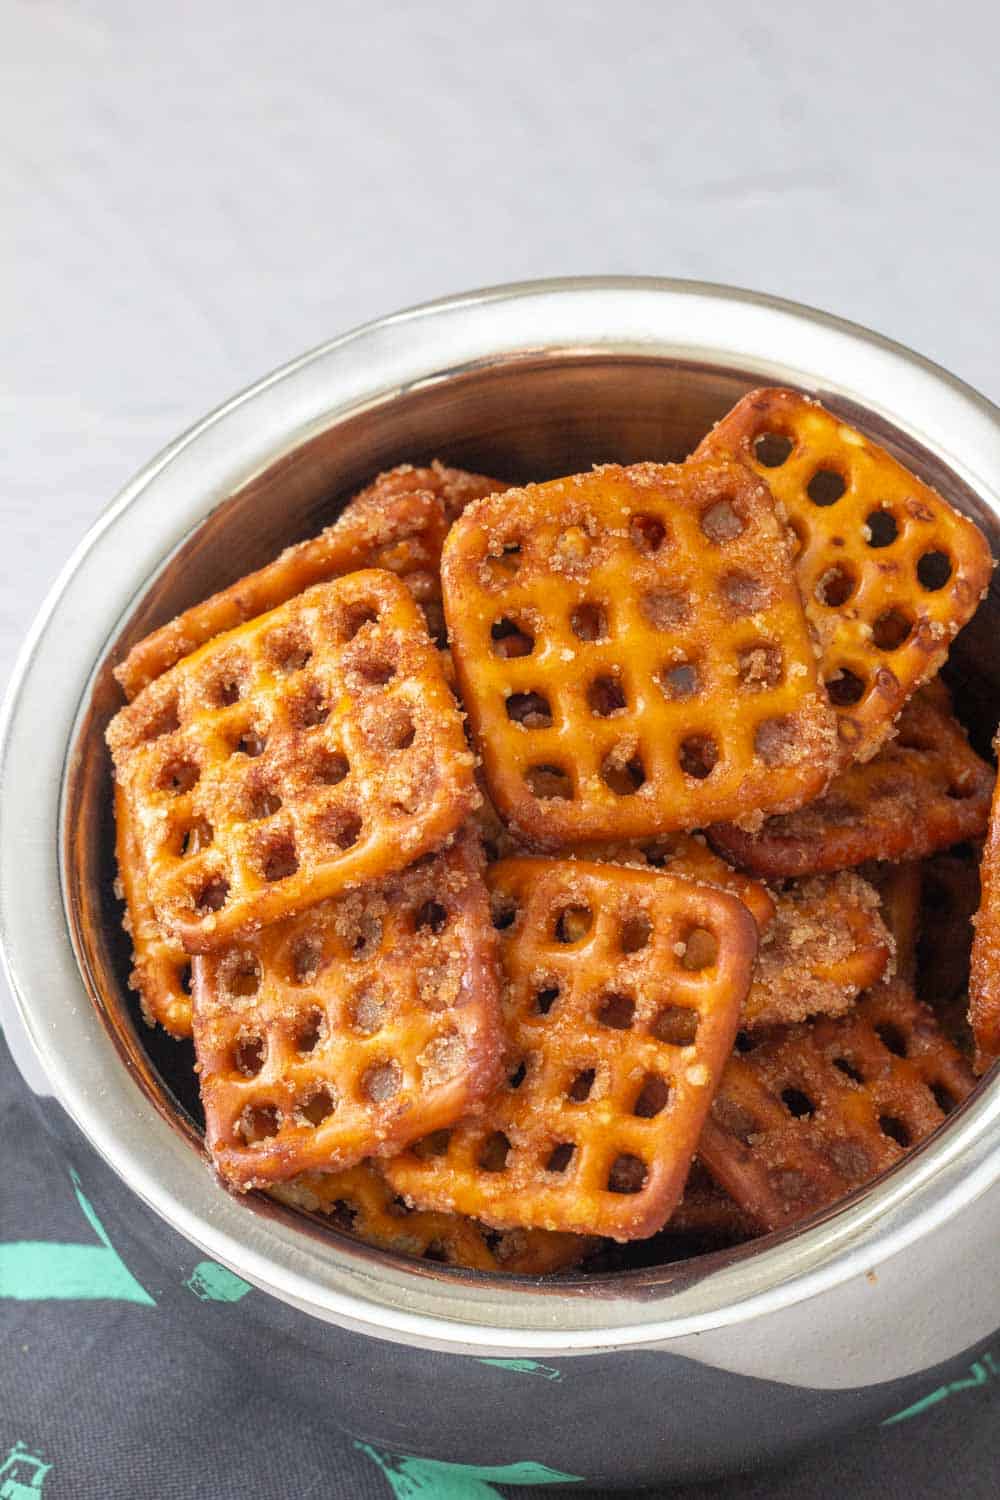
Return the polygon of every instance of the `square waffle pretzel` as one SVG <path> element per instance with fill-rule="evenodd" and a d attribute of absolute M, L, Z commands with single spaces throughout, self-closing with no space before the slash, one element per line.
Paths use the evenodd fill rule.
<path fill-rule="evenodd" d="M 796 573 L 807 613 L 820 641 L 822 673 L 838 716 L 843 763 L 872 756 L 889 734 L 894 718 L 913 690 L 939 669 L 958 630 L 971 618 L 991 579 L 992 561 L 988 543 L 979 529 L 876 444 L 807 397 L 790 390 L 764 389 L 751 392 L 722 419 L 696 450 L 695 458 L 730 455 L 749 465 L 768 484 L 797 539 Z"/>
<path fill-rule="evenodd" d="M 709 836 L 717 849 L 754 873 L 769 879 L 842 869 L 869 861 L 914 860 L 985 832 L 995 777 L 993 769 L 972 750 L 961 723 L 919 691 L 899 715 L 895 736 L 869 761 L 852 765 L 835 777 L 821 798 L 796 811 L 768 819 L 753 833 L 731 824 L 710 829 Z"/>
<path fill-rule="evenodd" d="M 615 466 L 490 497 L 469 507 L 449 532 L 442 563 L 445 609 L 460 687 L 492 797 L 500 813 L 526 842 L 545 850 L 595 840 L 635 839 L 764 811 L 790 810 L 821 791 L 837 759 L 835 720 L 818 682 L 814 652 L 792 573 L 788 546 L 766 487 L 740 464 L 712 461 L 681 466 Z"/>
<path fill-rule="evenodd" d="M 190 951 L 206 951 L 366 880 L 382 878 L 446 841 L 478 801 L 462 723 L 416 605 L 403 584 L 388 572 L 371 569 L 318 587 L 209 643 L 151 684 L 110 723 L 107 736 L 143 859 L 150 898 L 162 925 Z"/>
<path fill-rule="evenodd" d="M 977 1069 L 983 1071 L 1000 1055 L 1000 788 L 995 793 L 980 871 L 981 895 L 979 907 L 974 920 L 974 936 L 971 953 L 969 1019 L 975 1041 Z M 1000 752 L 1000 735 L 994 747 Z"/>
<path fill-rule="evenodd" d="M 392 1190 L 373 1163 L 365 1162 L 339 1173 L 308 1173 L 270 1189 L 273 1196 L 288 1206 L 331 1219 L 338 1228 L 364 1242 L 389 1251 L 467 1269 L 533 1276 L 550 1275 L 577 1265 L 593 1247 L 595 1241 L 579 1236 L 536 1230 L 494 1231 L 464 1216 L 410 1208 Z"/>
<path fill-rule="evenodd" d="M 836 1015 L 848 1010 L 859 994 L 891 972 L 894 942 L 879 913 L 880 899 L 873 887 L 851 871 L 792 883 L 776 897 L 776 916 L 762 936 L 751 986 L 743 1006 L 742 1024 L 745 1029 L 800 1021 L 817 1014 Z"/>
<path fill-rule="evenodd" d="M 195 605 L 135 644 L 114 672 L 128 699 L 209 640 L 275 608 L 314 585 L 367 568 L 384 568 L 402 577 L 425 612 L 432 635 L 436 638 L 443 632 L 439 575 L 440 551 L 450 522 L 469 501 L 504 487 L 487 477 L 447 468 L 436 461 L 428 467 L 401 466 L 380 476 L 348 503 L 338 520 L 315 536 L 285 549 L 275 560 Z"/>
<path fill-rule="evenodd" d="M 507 1078 L 480 1118 L 425 1141 L 385 1164 L 386 1178 L 409 1202 L 444 1211 L 464 1213 L 500 1228 L 526 1227 L 605 1235 L 621 1241 L 649 1236 L 665 1222 L 680 1197 L 702 1123 L 730 1050 L 756 947 L 756 928 L 746 908 L 730 894 L 669 875 L 606 865 L 521 858 L 500 862 L 487 870 L 506 981 Z"/>
<path fill-rule="evenodd" d="M 129 986 L 138 994 L 143 1017 L 150 1027 L 158 1023 L 177 1040 L 190 1037 L 192 1029 L 191 960 L 178 941 L 165 934 L 148 898 L 144 871 L 127 802 L 121 787 L 115 787 L 116 856 L 119 874 L 115 892 L 125 904 L 123 925 L 132 940 L 133 966 L 129 976 Z"/>
<path fill-rule="evenodd" d="M 498 1081 L 502 1051 L 495 938 L 476 844 L 465 837 L 441 854 L 429 856 L 380 888 L 368 885 L 194 963 L 194 1036 L 209 1149 L 223 1177 L 242 1189 L 292 1177 L 303 1171 L 344 1169 L 369 1156 L 390 1152 L 471 1112 Z"/>
<path fill-rule="evenodd" d="M 910 1147 L 927 1137 L 968 1094 L 976 1082 L 966 1062 L 942 1034 L 932 1014 L 901 981 L 895 981 L 872 990 L 844 1017 L 781 1029 L 745 1055 L 734 1054 L 726 1070 L 698 1147 L 702 1163 L 763 1232 L 785 1227 L 834 1202 L 896 1163 Z"/>

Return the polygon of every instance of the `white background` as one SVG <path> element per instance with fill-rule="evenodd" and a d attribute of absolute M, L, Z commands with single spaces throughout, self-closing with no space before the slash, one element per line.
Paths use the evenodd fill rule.
<path fill-rule="evenodd" d="M 0 193 L 3 425 L 0 453 L 0 682 L 46 586 L 84 528 L 138 466 L 194 419 L 272 367 L 357 322 L 428 297 L 507 279 L 575 272 L 633 272 L 703 277 L 779 293 L 866 323 L 915 347 L 1000 398 L 1000 4 L 995 0 L 891 0 L 820 4 L 815 0 L 613 0 L 402 3 L 304 0 L 31 0 L 0 0 Z"/>

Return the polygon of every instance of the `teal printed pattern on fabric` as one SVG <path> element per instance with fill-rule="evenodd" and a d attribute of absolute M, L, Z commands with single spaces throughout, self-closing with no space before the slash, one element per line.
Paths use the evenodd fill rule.
<path fill-rule="evenodd" d="M 0 1298 L 19 1300 L 85 1300 L 106 1299 L 155 1306 L 155 1300 L 135 1278 L 119 1256 L 91 1204 L 82 1191 L 78 1175 L 71 1169 L 74 1191 L 84 1217 L 100 1241 L 99 1245 L 40 1241 L 0 1242 Z"/>
<path fill-rule="evenodd" d="M 538 1376 L 550 1381 L 559 1381 L 563 1378 L 561 1372 L 555 1368 L 530 1359 L 505 1359 L 481 1358 L 480 1363 L 518 1373 Z"/>
<path fill-rule="evenodd" d="M 953 1395 L 985 1385 L 992 1379 L 1000 1378 L 1000 1366 L 992 1353 L 987 1352 L 971 1365 L 968 1376 L 953 1381 L 939 1387 L 903 1410 L 884 1420 L 882 1426 L 893 1425 L 920 1415 Z"/>
<path fill-rule="evenodd" d="M 525 1486 L 583 1482 L 581 1476 L 567 1474 L 530 1461 L 518 1462 L 507 1465 L 484 1467 L 409 1457 L 385 1452 L 356 1440 L 354 1446 L 377 1464 L 385 1475 L 395 1500 L 502 1500 L 494 1483 Z"/>
<path fill-rule="evenodd" d="M 18 1441 L 13 1444 L 4 1460 L 0 1465 L 0 1500 L 37 1500 L 43 1493 L 44 1482 L 53 1465 L 45 1462 L 37 1455 L 31 1452 L 23 1442 Z"/>
<path fill-rule="evenodd" d="M 183 1283 L 199 1300 L 231 1303 L 239 1301 L 252 1290 L 251 1285 L 227 1268 L 211 1260 L 203 1260 L 197 1264 L 191 1276 Z"/>

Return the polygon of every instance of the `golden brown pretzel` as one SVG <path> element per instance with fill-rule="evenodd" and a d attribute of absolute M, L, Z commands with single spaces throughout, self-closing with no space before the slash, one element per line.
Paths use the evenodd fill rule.
<path fill-rule="evenodd" d="M 194 964 L 194 1035 L 209 1149 L 222 1175 L 242 1189 L 294 1177 L 302 1171 L 344 1169 L 369 1156 L 395 1151 L 418 1137 L 452 1123 L 474 1108 L 499 1080 L 502 1050 L 495 937 L 474 841 L 465 836 L 447 851 L 426 858 L 383 886 L 348 893 Z"/>
<path fill-rule="evenodd" d="M 168 1033 L 178 1039 L 189 1037 L 192 1029 L 191 960 L 178 941 L 165 934 L 149 901 L 144 870 L 135 838 L 127 802 L 120 786 L 115 787 L 116 848 L 118 871 L 117 892 L 125 903 L 124 928 L 132 940 L 133 966 L 129 976 L 130 987 L 137 992 L 143 1017 L 149 1026 L 160 1023 Z"/>
<path fill-rule="evenodd" d="M 633 840 L 712 822 L 796 807 L 823 788 L 838 755 L 832 714 L 818 683 L 813 649 L 793 577 L 787 542 L 765 486 L 740 464 L 714 461 L 679 466 L 613 466 L 488 498 L 471 506 L 450 531 L 441 564 L 445 606 L 458 679 L 493 801 L 521 838 L 546 850 L 596 840 Z"/>
<path fill-rule="evenodd" d="M 150 682 L 209 640 L 283 604 L 311 586 L 366 568 L 384 568 L 402 577 L 426 612 L 431 633 L 437 635 L 442 627 L 439 576 L 440 552 L 449 524 L 469 501 L 503 488 L 500 482 L 435 463 L 423 469 L 406 464 L 380 475 L 350 502 L 335 522 L 317 535 L 287 548 L 269 564 L 198 603 L 135 644 L 114 673 L 130 701 Z"/>
<path fill-rule="evenodd" d="M 748 1029 L 803 1020 L 815 1014 L 837 1015 L 847 1010 L 861 993 L 885 976 L 893 955 L 893 941 L 879 914 L 879 898 L 873 887 L 851 871 L 791 883 L 776 899 L 776 917 L 763 934 L 751 987 L 743 1006 L 742 1025 Z"/>
<path fill-rule="evenodd" d="M 756 927 L 745 907 L 729 893 L 669 875 L 608 865 L 524 858 L 500 862 L 488 870 L 506 979 L 507 1079 L 480 1118 L 429 1139 L 385 1164 L 387 1179 L 408 1201 L 445 1211 L 464 1213 L 498 1227 L 527 1227 L 601 1234 L 620 1240 L 647 1237 L 662 1225 L 678 1201 L 717 1079 L 729 1054 L 756 947 Z"/>
<path fill-rule="evenodd" d="M 843 763 L 872 756 L 884 741 L 900 708 L 914 689 L 940 669 L 956 632 L 971 618 L 993 572 L 989 545 L 980 530 L 875 443 L 809 398 L 784 388 L 753 390 L 720 421 L 695 452 L 695 458 L 730 455 L 746 463 L 767 482 L 797 538 L 796 572 L 808 616 L 821 642 L 823 675 L 838 715 Z"/>
<path fill-rule="evenodd" d="M 975 935 L 972 943 L 969 994 L 969 1020 L 975 1041 L 977 1070 L 985 1070 L 1000 1054 L 1000 788 L 995 793 L 980 871 L 981 895 L 979 907 L 974 920 Z M 1000 735 L 993 748 L 1000 748 Z"/>
<path fill-rule="evenodd" d="M 869 861 L 914 860 L 964 840 L 981 836 L 986 829 L 995 776 L 992 768 L 973 751 L 959 722 L 920 692 L 902 710 L 895 735 L 869 762 L 853 764 L 835 778 L 821 797 L 792 813 L 768 819 L 753 833 L 729 824 L 711 829 L 709 835 L 717 850 L 755 873 L 769 879 L 848 868 Z"/>
<path fill-rule="evenodd" d="M 107 735 L 146 873 L 149 896 L 160 922 L 191 951 L 208 951 L 363 881 L 382 878 L 447 840 L 479 800 L 460 717 L 417 608 L 405 586 L 389 572 L 370 570 L 318 586 L 270 613 L 213 640 L 151 684 L 111 722 Z"/>
<path fill-rule="evenodd" d="M 373 1162 L 365 1162 L 344 1171 L 330 1174 L 308 1173 L 272 1188 L 271 1194 L 290 1207 L 330 1218 L 339 1229 L 362 1241 L 396 1253 L 470 1269 L 533 1276 L 549 1275 L 573 1267 L 589 1252 L 594 1242 L 584 1237 L 533 1230 L 495 1231 L 462 1216 L 411 1208 L 393 1192 Z"/>
<path fill-rule="evenodd" d="M 749 1218 L 763 1231 L 781 1229 L 836 1201 L 898 1161 L 908 1148 L 928 1136 L 970 1091 L 976 1081 L 964 1059 L 940 1032 L 933 1016 L 901 981 L 894 981 L 871 990 L 846 1016 L 781 1029 L 745 1055 L 735 1054 L 728 1065 L 698 1146 L 701 1160 Z"/>
<path fill-rule="evenodd" d="M 882 917 L 893 939 L 896 976 L 912 986 L 915 982 L 917 966 L 917 947 L 921 923 L 922 867 L 919 861 L 899 863 L 877 864 L 866 867 L 864 872 L 878 892 Z"/>

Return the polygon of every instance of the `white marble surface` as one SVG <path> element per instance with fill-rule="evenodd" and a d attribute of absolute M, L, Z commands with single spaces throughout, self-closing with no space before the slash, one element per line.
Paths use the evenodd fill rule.
<path fill-rule="evenodd" d="M 1000 9 L 995 0 L 897 0 L 821 7 L 815 0 L 508 0 L 504 1 L 274 0 L 0 0 L 3 441 L 0 445 L 3 587 L 0 591 L 0 682 L 44 590 L 86 525 L 140 464 L 193 419 L 268 369 L 358 321 L 434 295 L 509 279 L 570 272 L 646 272 L 725 280 L 814 303 L 898 337 L 999 398 Z"/>

